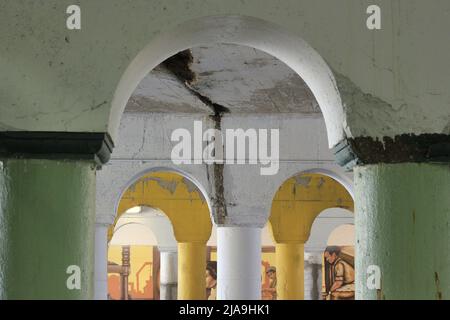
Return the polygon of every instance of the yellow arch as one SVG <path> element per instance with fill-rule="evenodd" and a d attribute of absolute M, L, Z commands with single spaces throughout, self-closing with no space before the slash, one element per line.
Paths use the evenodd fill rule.
<path fill-rule="evenodd" d="M 301 241 L 306 242 L 309 237 L 312 225 L 316 217 L 323 211 L 330 208 L 342 208 L 347 209 L 353 212 L 354 206 L 353 199 L 347 190 L 338 182 L 332 178 L 321 174 L 312 174 L 308 173 L 295 176 L 289 179 L 283 183 L 276 193 L 272 203 L 271 214 L 269 220 L 272 229 L 274 240 L 278 243 L 284 242 Z"/>
<path fill-rule="evenodd" d="M 122 214 L 127 210 L 136 206 L 146 206 L 160 209 L 167 215 L 173 226 L 175 238 L 179 242 L 206 242 L 210 238 L 212 227 L 208 205 L 203 195 L 191 181 L 177 173 L 169 172 L 152 172 L 143 176 L 126 190 L 119 203 L 115 221 L 109 230 L 109 239 L 111 239 L 116 223 Z"/>
<path fill-rule="evenodd" d="M 284 182 L 278 190 L 272 203 L 271 213 L 269 223 L 276 246 L 277 274 L 277 286 L 278 300 L 300 300 L 304 298 L 304 244 L 309 238 L 312 225 L 316 217 L 323 211 L 330 208 L 342 208 L 354 211 L 354 202 L 348 191 L 338 182 L 332 178 L 321 174 L 312 174 L 308 173 L 295 176 Z"/>
<path fill-rule="evenodd" d="M 206 255 L 206 244 L 211 235 L 212 227 L 208 205 L 202 194 L 192 182 L 179 174 L 170 172 L 152 172 L 143 176 L 126 190 L 121 199 L 119 204 L 115 222 L 109 230 L 109 239 L 111 239 L 115 225 L 122 214 L 130 208 L 138 206 L 146 206 L 160 209 L 166 214 L 171 222 L 178 245 L 178 299 L 186 299 L 201 300 L 206 298 L 205 283 Z"/>

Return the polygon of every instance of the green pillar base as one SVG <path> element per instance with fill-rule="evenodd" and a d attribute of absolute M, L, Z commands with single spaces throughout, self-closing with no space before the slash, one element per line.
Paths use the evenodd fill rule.
<path fill-rule="evenodd" d="M 93 295 L 95 194 L 95 169 L 92 162 L 84 161 L 9 159 L 0 162 L 0 299 L 91 299 Z M 78 266 L 80 270 L 80 289 L 71 289 L 67 287 L 67 280 L 72 275 L 67 273 L 67 268 L 72 265 Z"/>
<path fill-rule="evenodd" d="M 355 168 L 356 210 L 356 299 L 427 299 L 450 299 L 450 165 L 418 164 L 381 164 Z M 369 289 L 367 285 L 367 270 L 370 265 L 380 266 L 381 274 L 381 289 Z"/>

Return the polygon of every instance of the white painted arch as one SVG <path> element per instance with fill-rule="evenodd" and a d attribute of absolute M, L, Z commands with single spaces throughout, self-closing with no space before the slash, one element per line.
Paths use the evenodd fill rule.
<path fill-rule="evenodd" d="M 308 44 L 298 36 L 287 31 L 275 24 L 255 17 L 225 15 L 227 16 L 211 16 L 198 18 L 181 23 L 176 27 L 153 38 L 147 46 L 142 49 L 127 68 L 120 80 L 114 94 L 109 120 L 108 130 L 111 134 L 114 141 L 118 133 L 120 119 L 129 98 L 142 79 L 154 68 L 168 58 L 181 51 L 197 46 L 220 43 L 233 44 L 252 47 L 270 54 L 283 62 L 300 75 L 314 95 L 323 113 L 327 130 L 329 148 L 332 147 L 345 137 L 343 127 L 345 116 L 342 102 L 333 73 L 321 56 Z"/>
<path fill-rule="evenodd" d="M 350 211 L 345 209 L 339 208 L 330 208 L 321 212 L 316 218 L 313 223 L 311 230 L 310 236 L 308 240 L 305 245 L 305 251 L 312 252 L 323 253 L 327 246 L 331 234 L 338 228 L 344 225 L 354 225 L 354 214 Z"/>
<path fill-rule="evenodd" d="M 327 245 L 330 246 L 354 246 L 355 244 L 355 225 L 346 223 L 336 227 L 330 234 L 327 241 Z"/>
<path fill-rule="evenodd" d="M 136 213 L 128 212 L 124 213 L 118 220 L 115 226 L 113 236 L 110 242 L 111 245 L 145 245 L 158 246 L 162 250 L 169 248 L 176 250 L 177 246 L 177 242 L 174 235 L 172 225 L 169 219 L 161 210 L 145 206 L 140 208 L 140 211 Z"/>

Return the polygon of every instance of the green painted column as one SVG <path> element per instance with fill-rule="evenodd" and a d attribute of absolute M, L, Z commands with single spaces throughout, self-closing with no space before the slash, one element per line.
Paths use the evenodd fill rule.
<path fill-rule="evenodd" d="M 91 299 L 93 295 L 95 195 L 95 168 L 93 162 L 85 161 L 7 159 L 0 162 L 0 299 Z M 77 290 L 76 267 L 80 270 L 80 286 Z M 68 266 L 78 266 L 69 270 Z M 66 286 L 68 278 L 70 286 Z"/>
<path fill-rule="evenodd" d="M 356 212 L 356 299 L 450 299 L 450 166 L 434 164 L 407 164 L 387 164 L 371 165 L 355 168 Z M 381 289 L 375 290 L 367 288 L 368 270 L 369 265 L 379 266 L 381 273 Z"/>

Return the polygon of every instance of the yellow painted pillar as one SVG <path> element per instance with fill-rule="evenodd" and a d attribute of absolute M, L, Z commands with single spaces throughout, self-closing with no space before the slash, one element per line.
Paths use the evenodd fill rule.
<path fill-rule="evenodd" d="M 288 243 L 277 243 L 276 246 L 277 280 L 277 300 L 304 300 L 304 243 L 298 242 L 290 242 Z"/>
<path fill-rule="evenodd" d="M 180 242 L 178 245 L 178 300 L 205 300 L 206 298 L 205 273 L 206 267 L 206 243 L 202 242 Z"/>

